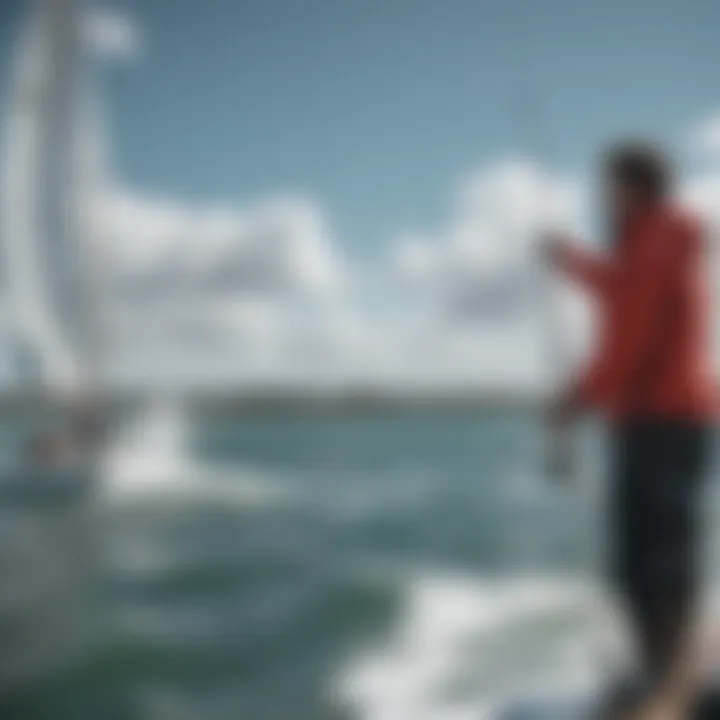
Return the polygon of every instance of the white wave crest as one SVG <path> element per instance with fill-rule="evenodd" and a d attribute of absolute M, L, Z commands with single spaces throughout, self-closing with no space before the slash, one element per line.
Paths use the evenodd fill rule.
<path fill-rule="evenodd" d="M 223 501 L 252 506 L 276 503 L 287 496 L 287 490 L 276 480 L 249 469 L 235 466 L 231 470 L 197 460 L 191 450 L 191 430 L 187 411 L 177 402 L 166 401 L 153 404 L 146 408 L 125 428 L 121 431 L 107 454 L 104 473 L 107 498 L 112 502 L 158 498 L 166 502 Z"/>
<path fill-rule="evenodd" d="M 529 693 L 587 693 L 597 686 L 602 674 L 601 666 L 610 654 L 621 659 L 627 655 L 618 621 L 607 603 L 599 601 L 598 591 L 586 582 L 537 578 L 480 581 L 473 577 L 423 574 L 408 583 L 400 622 L 385 643 L 360 654 L 346 668 L 341 680 L 333 689 L 337 699 L 353 710 L 353 717 L 369 720 L 483 720 L 499 717 L 499 708 L 507 699 Z"/>

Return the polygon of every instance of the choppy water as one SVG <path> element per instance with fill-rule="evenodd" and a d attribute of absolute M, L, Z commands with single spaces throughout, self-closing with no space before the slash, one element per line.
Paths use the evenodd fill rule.
<path fill-rule="evenodd" d="M 105 558 L 107 622 L 100 647 L 87 667 L 10 701 L 1 717 L 160 720 L 315 720 L 349 718 L 361 720 L 451 720 L 492 718 L 498 701 L 526 690 L 579 689 L 593 686 L 616 660 L 619 625 L 596 581 L 602 558 L 602 454 L 592 430 L 584 437 L 581 471 L 572 487 L 553 487 L 537 474 L 537 422 L 522 412 L 271 417 L 251 420 L 189 416 L 178 406 L 164 406 L 123 426 L 109 456 L 99 500 L 100 528 L 97 540 Z"/>

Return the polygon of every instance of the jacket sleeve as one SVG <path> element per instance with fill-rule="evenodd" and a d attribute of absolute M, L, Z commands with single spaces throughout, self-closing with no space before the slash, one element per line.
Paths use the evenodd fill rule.
<path fill-rule="evenodd" d="M 614 267 L 612 261 L 595 252 L 575 245 L 566 244 L 561 248 L 558 258 L 558 267 L 564 274 L 590 292 L 603 298 L 609 294 Z"/>
<path fill-rule="evenodd" d="M 612 410 L 619 399 L 625 398 L 640 377 L 646 363 L 650 361 L 657 328 L 662 321 L 663 307 L 676 282 L 685 273 L 692 254 L 699 241 L 699 229 L 688 227 L 668 228 L 662 233 L 646 233 L 639 238 L 633 251 L 617 274 L 611 291 L 610 304 L 611 325 L 607 343 L 601 353 L 590 365 L 577 386 L 578 399 L 584 404 L 603 407 Z"/>

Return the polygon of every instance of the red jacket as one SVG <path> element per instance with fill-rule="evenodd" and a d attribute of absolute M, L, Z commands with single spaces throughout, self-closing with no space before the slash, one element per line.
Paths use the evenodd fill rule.
<path fill-rule="evenodd" d="M 697 219 L 680 209 L 668 206 L 659 206 L 643 212 L 629 222 L 619 238 L 615 252 L 606 258 L 566 246 L 560 253 L 560 267 L 599 298 L 602 317 L 600 341 L 596 355 L 579 380 L 576 393 L 582 403 L 602 410 L 612 418 L 622 420 L 631 417 L 671 418 L 701 420 L 709 418 L 715 410 L 715 392 L 711 367 L 709 309 L 705 284 L 704 257 L 705 236 Z"/>

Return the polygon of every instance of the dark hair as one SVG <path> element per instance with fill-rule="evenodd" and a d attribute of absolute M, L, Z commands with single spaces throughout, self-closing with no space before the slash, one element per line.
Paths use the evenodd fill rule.
<path fill-rule="evenodd" d="M 669 157 L 656 145 L 646 142 L 624 142 L 613 147 L 606 154 L 605 165 L 609 178 L 629 185 L 643 193 L 646 197 L 652 200 L 661 200 L 669 194 L 673 183 L 673 171 Z"/>

